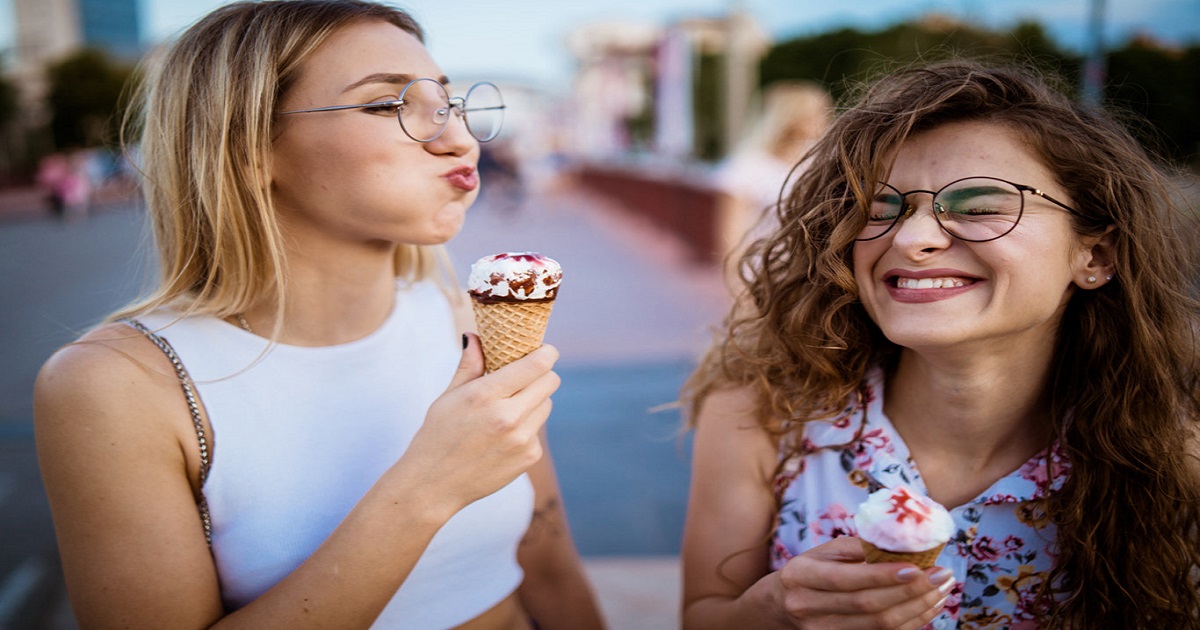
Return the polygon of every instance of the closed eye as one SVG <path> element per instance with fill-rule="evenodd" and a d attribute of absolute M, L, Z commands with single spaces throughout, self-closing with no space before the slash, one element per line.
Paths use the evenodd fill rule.
<path fill-rule="evenodd" d="M 394 116 L 403 104 L 403 101 L 396 99 L 392 99 L 366 105 L 363 109 L 371 113 L 385 114 Z"/>

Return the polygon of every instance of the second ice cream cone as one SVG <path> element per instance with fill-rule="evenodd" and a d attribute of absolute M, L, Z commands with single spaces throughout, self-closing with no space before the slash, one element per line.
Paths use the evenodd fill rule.
<path fill-rule="evenodd" d="M 923 570 L 935 566 L 938 557 L 945 546 L 945 542 L 929 550 L 918 552 L 893 552 L 881 549 L 866 541 L 860 539 L 868 563 L 905 562 L 914 564 Z"/>

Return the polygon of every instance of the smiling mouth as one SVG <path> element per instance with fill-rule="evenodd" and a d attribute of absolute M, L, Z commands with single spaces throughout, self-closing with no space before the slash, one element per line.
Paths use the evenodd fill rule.
<path fill-rule="evenodd" d="M 900 289 L 914 289 L 918 290 L 931 289 L 954 288 L 966 286 L 970 282 L 961 278 L 953 277 L 931 278 L 917 278 L 895 277 L 894 282 L 895 286 Z"/>

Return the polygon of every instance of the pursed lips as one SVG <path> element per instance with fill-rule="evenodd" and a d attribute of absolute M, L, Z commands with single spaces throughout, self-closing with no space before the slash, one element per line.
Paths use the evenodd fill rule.
<path fill-rule="evenodd" d="M 478 186 L 479 180 L 477 172 L 474 168 L 467 166 L 460 166 L 444 173 L 441 177 L 448 181 L 454 187 L 464 191 L 472 191 Z"/>

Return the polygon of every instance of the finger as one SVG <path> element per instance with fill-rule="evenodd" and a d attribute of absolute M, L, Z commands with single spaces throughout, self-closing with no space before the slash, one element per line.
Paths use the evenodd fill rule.
<path fill-rule="evenodd" d="M 483 375 L 484 371 L 484 360 L 481 345 L 477 335 L 473 333 L 464 333 L 463 337 L 463 349 L 460 361 L 447 390 L 452 390 Z"/>
<path fill-rule="evenodd" d="M 561 384 L 561 379 L 556 372 L 550 371 L 543 374 L 530 383 L 526 387 L 512 395 L 510 399 L 518 408 L 524 410 L 531 409 L 555 393 Z"/>
<path fill-rule="evenodd" d="M 925 588 L 929 587 L 927 580 L 921 579 L 921 573 L 914 565 L 906 563 L 890 563 L 866 564 L 859 539 L 852 537 L 841 537 L 823 544 L 793 559 L 785 566 L 784 579 L 814 590 L 834 592 L 849 592 L 923 582 Z"/>
<path fill-rule="evenodd" d="M 542 346 L 523 357 L 487 375 L 484 380 L 488 383 L 487 387 L 497 396 L 508 397 L 524 389 L 540 377 L 551 371 L 559 355 L 556 348 L 548 344 Z"/>
<path fill-rule="evenodd" d="M 894 627 L 918 629 L 923 628 L 942 612 L 947 601 L 955 581 L 950 579 L 943 586 L 921 597 L 899 605 L 890 611 L 887 619 L 888 625 Z"/>
<path fill-rule="evenodd" d="M 551 399 L 547 398 L 530 412 L 527 417 L 531 423 L 532 435 L 531 440 L 535 442 L 540 440 L 539 432 L 547 421 L 551 413 L 553 405 Z"/>
<path fill-rule="evenodd" d="M 811 555 L 819 559 L 836 562 L 860 563 L 865 561 L 865 553 L 860 539 L 853 536 L 841 536 L 819 546 L 812 550 Z"/>
<path fill-rule="evenodd" d="M 864 616 L 887 622 L 887 627 L 893 627 L 929 609 L 942 600 L 953 585 L 953 580 L 949 581 L 945 591 L 941 591 L 927 580 L 921 579 L 908 584 L 846 592 L 834 591 L 823 591 L 820 598 L 812 598 L 802 611 L 808 614 L 826 614 Z"/>

